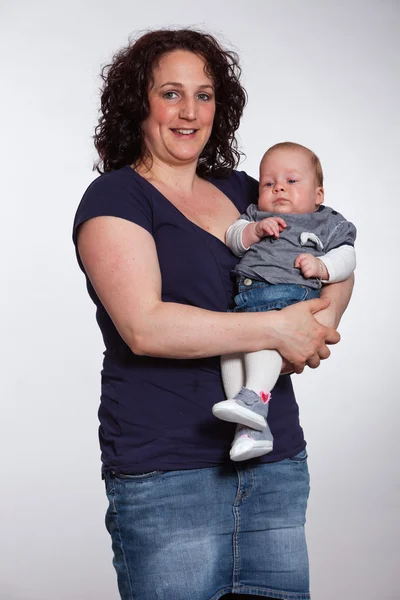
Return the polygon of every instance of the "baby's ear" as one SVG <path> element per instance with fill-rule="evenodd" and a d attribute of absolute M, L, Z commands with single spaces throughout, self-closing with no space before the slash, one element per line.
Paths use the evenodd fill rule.
<path fill-rule="evenodd" d="M 324 191 L 323 187 L 317 187 L 316 192 L 316 199 L 315 203 L 317 207 L 321 205 L 323 203 L 324 199 Z"/>

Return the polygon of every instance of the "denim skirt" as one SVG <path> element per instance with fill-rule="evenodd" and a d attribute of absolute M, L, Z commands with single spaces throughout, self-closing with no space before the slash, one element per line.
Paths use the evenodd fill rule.
<path fill-rule="evenodd" d="M 120 595 L 122 600 L 216 600 L 229 593 L 289 600 L 309 600 L 308 560 L 304 529 L 306 508 L 309 491 L 309 479 L 306 450 L 303 450 L 294 457 L 271 463 L 229 462 L 223 466 L 190 470 L 162 471 L 131 475 L 105 472 L 105 481 L 109 505 L 106 516 L 106 525 L 111 537 Z"/>

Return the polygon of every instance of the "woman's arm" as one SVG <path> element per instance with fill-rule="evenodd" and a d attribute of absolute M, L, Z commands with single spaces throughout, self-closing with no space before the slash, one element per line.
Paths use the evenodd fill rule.
<path fill-rule="evenodd" d="M 326 344 L 339 342 L 340 336 L 334 329 L 321 326 L 313 317 L 313 313 L 327 308 L 329 302 L 320 299 L 304 302 L 275 313 L 221 313 L 176 303 L 161 301 L 161 277 L 155 243 L 151 235 L 143 228 L 127 220 L 113 217 L 96 217 L 86 222 L 80 227 L 78 237 L 78 249 L 82 262 L 96 292 L 123 339 L 135 354 L 171 358 L 198 358 L 230 353 L 254 351 L 266 348 L 275 348 L 295 366 L 295 370 L 299 372 L 304 368 L 304 364 L 317 364 L 321 358 L 327 358 L 330 353 Z"/>
<path fill-rule="evenodd" d="M 326 285 L 321 289 L 321 298 L 328 298 L 330 301 L 330 306 L 316 313 L 315 316 L 319 323 L 329 327 L 337 328 L 350 300 L 354 284 L 354 274 L 344 281 Z"/>

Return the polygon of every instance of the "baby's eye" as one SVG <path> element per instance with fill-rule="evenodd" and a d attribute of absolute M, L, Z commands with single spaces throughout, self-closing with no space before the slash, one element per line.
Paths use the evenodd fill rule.
<path fill-rule="evenodd" d="M 288 179 L 288 183 L 291 184 L 297 183 L 296 182 L 296 180 L 294 179 Z"/>
<path fill-rule="evenodd" d="M 267 182 L 263 185 L 265 185 L 265 187 L 272 187 L 274 185 L 273 182 Z"/>
<path fill-rule="evenodd" d="M 169 91 L 163 94 L 163 98 L 168 99 L 174 99 L 178 96 L 176 92 L 172 91 Z"/>

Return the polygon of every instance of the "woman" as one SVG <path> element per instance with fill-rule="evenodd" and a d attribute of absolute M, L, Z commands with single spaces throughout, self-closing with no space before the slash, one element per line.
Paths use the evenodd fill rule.
<path fill-rule="evenodd" d="M 224 398 L 219 368 L 219 355 L 275 347 L 297 373 L 306 365 L 315 367 L 330 354 L 327 344 L 340 340 L 335 328 L 351 294 L 351 282 L 324 287 L 324 298 L 302 303 L 277 313 L 227 314 L 235 290 L 230 272 L 236 260 L 224 243 L 226 230 L 257 196 L 257 183 L 245 174 L 233 171 L 239 159 L 234 136 L 246 101 L 236 56 L 223 50 L 212 36 L 189 30 L 149 32 L 117 54 L 103 76 L 102 113 L 95 138 L 104 174 L 91 184 L 81 202 L 73 225 L 79 264 L 86 274 L 89 293 L 97 307 L 97 319 L 106 344 L 99 415 L 103 470 L 109 502 L 106 521 L 112 540 L 120 593 L 122 600 L 215 600 L 229 593 L 296 600 L 309 598 L 307 554 L 303 529 L 308 490 L 305 444 L 289 376 L 280 377 L 270 409 L 270 425 L 276 439 L 273 453 L 249 463 L 233 464 L 227 459 L 234 426 L 213 418 L 210 407 Z M 319 318 L 333 327 L 321 326 L 312 315 L 321 310 Z"/>

